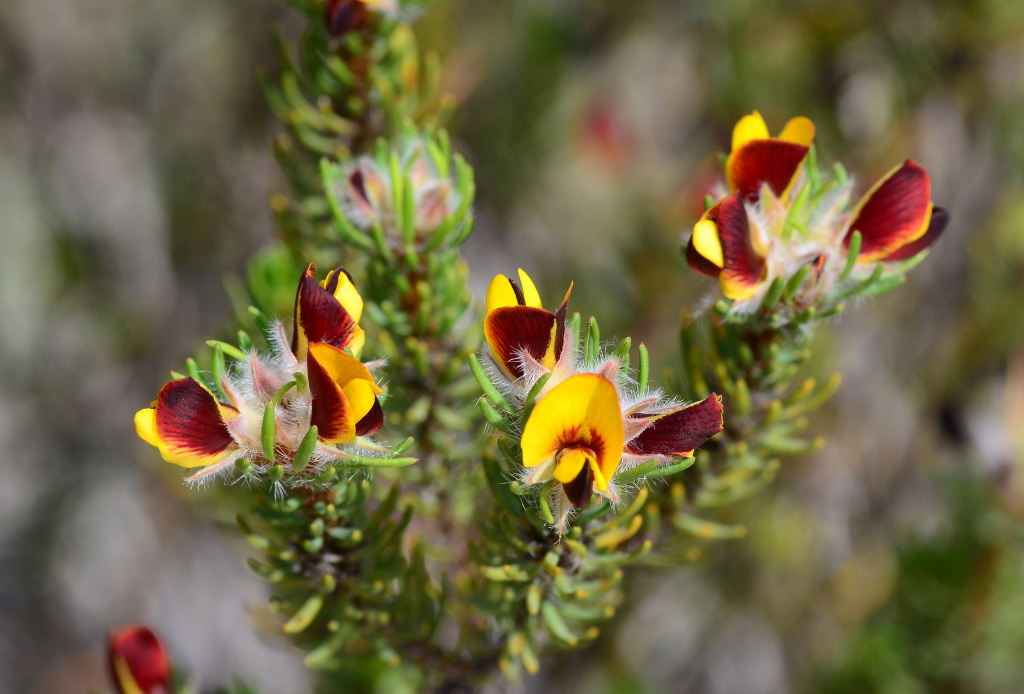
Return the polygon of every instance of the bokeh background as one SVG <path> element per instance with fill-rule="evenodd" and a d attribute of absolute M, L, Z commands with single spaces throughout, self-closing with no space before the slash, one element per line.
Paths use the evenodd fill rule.
<path fill-rule="evenodd" d="M 751 531 L 691 567 L 635 576 L 629 605 L 590 650 L 545 663 L 541 675 L 507 691 L 627 694 L 1007 693 L 1024 691 L 1024 278 L 1024 4 L 1016 0 L 438 0 L 417 25 L 419 40 L 444 58 L 446 87 L 460 104 L 451 132 L 478 172 L 478 229 L 466 248 L 478 293 L 493 274 L 525 267 L 552 302 L 574 278 L 576 307 L 599 316 L 604 334 L 646 341 L 659 367 L 675 367 L 679 315 L 715 288 L 688 270 L 679 251 L 680 233 L 692 224 L 735 120 L 757 107 L 775 131 L 792 115 L 808 115 L 818 126 L 819 159 L 841 159 L 865 188 L 892 165 L 912 156 L 932 173 L 935 201 L 953 212 L 948 232 L 903 288 L 854 308 L 816 335 L 810 376 L 842 371 L 845 384 L 810 426 L 829 441 L 823 451 L 787 462 L 771 490 L 728 511 Z M 133 434 L 132 415 L 189 353 L 230 319 L 225 280 L 245 277 L 247 259 L 275 241 L 268 197 L 284 187 L 269 152 L 277 127 L 256 86 L 256 73 L 272 65 L 269 30 L 295 35 L 301 24 L 278 0 L 3 0 L 0 4 L 0 694 L 106 691 L 102 648 L 107 630 L 135 620 L 155 625 L 200 692 L 243 679 L 267 694 L 303 693 L 309 684 L 297 655 L 261 631 L 249 616 L 264 599 L 262 583 L 244 567 L 245 545 L 207 519 L 200 504 Z"/>

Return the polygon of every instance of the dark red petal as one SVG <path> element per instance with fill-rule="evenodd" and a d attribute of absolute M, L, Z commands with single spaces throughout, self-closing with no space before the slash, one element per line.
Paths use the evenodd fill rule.
<path fill-rule="evenodd" d="M 781 196 L 797 173 L 809 150 L 807 146 L 776 139 L 751 140 L 735 153 L 730 168 L 732 184 L 743 200 L 758 199 L 762 183 L 767 183 L 776 196 Z"/>
<path fill-rule="evenodd" d="M 342 391 L 326 370 L 314 357 L 313 351 L 309 351 L 306 360 L 309 386 L 312 399 L 310 425 L 318 426 L 318 437 L 325 440 L 333 440 L 351 435 L 350 423 L 352 416 L 349 404 Z"/>
<path fill-rule="evenodd" d="M 861 256 L 870 259 L 885 257 L 908 243 L 922 229 L 931 199 L 931 184 L 928 172 L 911 160 L 907 160 L 904 165 L 897 169 L 875 188 L 861 204 L 843 244 L 848 247 L 852 231 L 860 231 L 862 237 Z"/>
<path fill-rule="evenodd" d="M 691 237 L 686 248 L 686 259 L 691 268 L 698 273 L 711 278 L 718 278 L 722 271 L 722 269 L 698 253 L 695 248 Z"/>
<path fill-rule="evenodd" d="M 577 509 L 581 509 L 588 503 L 593 491 L 594 476 L 592 466 L 588 460 L 583 466 L 580 472 L 571 482 L 563 484 L 563 488 L 567 497 L 572 505 Z"/>
<path fill-rule="evenodd" d="M 314 264 L 310 264 L 301 277 L 296 297 L 295 324 L 292 341 L 292 352 L 301 359 L 305 354 L 307 342 L 327 343 L 342 350 L 351 343 L 357 324 L 335 297 L 316 282 L 315 275 L 316 269 Z"/>
<path fill-rule="evenodd" d="M 945 208 L 933 207 L 928 229 L 925 234 L 916 240 L 901 247 L 884 259 L 886 261 L 898 261 L 912 258 L 922 251 L 932 246 L 942 234 L 948 224 L 950 218 L 949 213 Z"/>
<path fill-rule="evenodd" d="M 716 221 L 719 237 L 723 252 L 724 264 L 722 271 L 725 280 L 733 285 L 751 286 L 759 282 L 765 267 L 765 260 L 755 252 L 751 244 L 749 225 L 746 210 L 738 192 L 723 199 L 716 213 L 717 217 Z"/>
<path fill-rule="evenodd" d="M 119 677 L 114 665 L 115 655 L 123 658 L 138 688 L 146 694 L 155 694 L 159 692 L 170 692 L 170 663 L 166 650 L 154 632 L 143 626 L 128 626 L 111 635 L 108 647 L 108 663 L 115 688 L 121 694 L 128 694 Z"/>
<path fill-rule="evenodd" d="M 368 206 L 371 204 L 365 186 L 365 178 L 361 167 L 357 167 L 350 176 L 349 180 L 353 187 L 364 203 Z"/>
<path fill-rule="evenodd" d="M 516 355 L 521 351 L 525 351 L 539 361 L 543 360 L 551 343 L 552 337 L 552 329 L 555 325 L 555 315 L 543 309 L 525 306 L 509 306 L 496 309 L 488 314 L 485 323 L 485 333 L 494 355 L 514 377 L 518 378 L 524 375 Z"/>
<path fill-rule="evenodd" d="M 700 447 L 712 436 L 720 432 L 723 427 L 721 396 L 713 394 L 705 400 L 663 415 L 655 415 L 656 419 L 648 428 L 627 444 L 627 451 L 637 455 L 685 455 Z M 634 417 L 645 417 L 641 414 Z"/>
<path fill-rule="evenodd" d="M 234 443 L 215 398 L 194 379 L 188 377 L 168 382 L 158 394 L 156 412 L 156 431 L 161 440 L 176 450 L 199 456 L 213 456 L 222 452 Z"/>
<path fill-rule="evenodd" d="M 326 13 L 326 20 L 329 32 L 334 36 L 338 36 L 365 25 L 368 15 L 368 11 L 364 3 L 360 0 L 329 0 Z"/>
<path fill-rule="evenodd" d="M 382 427 L 384 419 L 384 415 L 382 407 L 379 400 L 375 399 L 374 404 L 370 411 L 359 420 L 356 425 L 356 436 L 365 436 L 370 435 L 376 432 Z"/>
<path fill-rule="evenodd" d="M 560 306 L 555 313 L 556 333 L 554 347 L 556 360 L 560 358 L 562 353 L 565 331 L 568 305 L 573 286 L 571 283 L 570 286 Z"/>

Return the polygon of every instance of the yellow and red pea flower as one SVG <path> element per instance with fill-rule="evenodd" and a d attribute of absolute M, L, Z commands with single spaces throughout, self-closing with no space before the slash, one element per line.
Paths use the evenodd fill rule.
<path fill-rule="evenodd" d="M 857 262 L 893 261 L 907 259 L 926 249 L 937 240 L 948 223 L 949 213 L 943 208 L 934 206 L 931 197 L 931 182 L 928 171 L 909 158 L 904 164 L 893 168 L 868 191 L 854 209 L 848 233 L 844 238 L 844 246 L 848 248 L 853 231 L 859 231 L 863 238 Z"/>
<path fill-rule="evenodd" d="M 552 370 L 562 353 L 568 303 L 572 290 L 570 286 L 558 310 L 554 314 L 544 309 L 536 287 L 528 275 L 521 268 L 518 272 L 521 284 L 503 275 L 496 276 L 489 285 L 487 293 L 487 314 L 485 320 L 485 336 L 495 362 L 508 378 L 517 379 L 524 375 L 524 359 L 533 359 L 548 370 Z"/>
<path fill-rule="evenodd" d="M 711 206 L 698 221 L 687 244 L 686 257 L 692 268 L 700 274 L 719 279 L 724 296 L 739 303 L 758 298 L 778 275 L 788 280 L 803 264 L 814 263 L 813 278 L 818 295 L 826 293 L 841 274 L 854 230 L 862 234 L 858 263 L 904 261 L 929 247 L 939 236 L 950 218 L 944 209 L 932 206 L 930 178 L 924 169 L 911 160 L 892 170 L 863 197 L 850 214 L 842 211 L 853 184 L 848 182 L 817 203 L 822 210 L 808 238 L 787 236 L 785 225 L 796 200 L 810 182 L 804 174 L 804 163 L 813 140 L 814 126 L 805 118 L 792 118 L 779 138 L 772 138 L 757 111 L 741 119 L 734 130 L 732 152 L 726 162 L 726 179 L 732 192 Z M 781 211 L 771 223 L 773 209 Z"/>
<path fill-rule="evenodd" d="M 622 365 L 619 357 L 601 355 L 592 363 L 583 363 L 577 334 L 571 334 L 566 318 L 571 287 L 556 314 L 545 311 L 533 281 L 520 268 L 519 283 L 503 275 L 496 276 L 488 288 L 485 332 L 495 368 L 491 375 L 498 385 L 522 405 L 538 380 L 547 375 L 547 383 L 536 395 L 535 405 L 524 425 L 521 440 L 525 486 L 557 480 L 567 502 L 556 523 L 563 524 L 571 507 L 583 508 L 595 491 L 617 503 L 619 497 L 613 481 L 616 473 L 655 459 L 666 462 L 674 458 L 693 456 L 693 451 L 722 429 L 722 402 L 717 394 L 691 406 L 664 400 L 659 393 L 636 393 L 620 377 Z"/>
<path fill-rule="evenodd" d="M 617 492 L 611 487 L 615 475 L 621 467 L 626 470 L 653 459 L 668 461 L 676 457 L 692 457 L 694 450 L 723 429 L 721 398 L 715 394 L 694 405 L 671 404 L 654 411 L 636 411 L 658 402 L 657 396 L 630 407 L 622 402 L 619 385 L 600 374 L 580 373 L 561 382 L 537 402 L 524 428 L 521 443 L 526 484 L 537 484 L 553 479 L 559 482 L 570 504 L 578 509 L 586 505 L 595 491 L 617 501 Z"/>
<path fill-rule="evenodd" d="M 759 113 L 755 111 L 740 120 L 734 128 L 732 139 L 732 149 L 726 163 L 726 180 L 730 191 L 738 193 L 744 201 L 758 198 L 762 184 L 767 184 L 777 197 L 784 198 L 807 155 L 814 138 L 815 130 L 813 123 L 805 117 L 795 117 L 788 122 L 778 137 L 770 137 L 767 126 Z"/>
<path fill-rule="evenodd" d="M 356 436 L 366 436 L 379 430 L 383 423 L 383 411 L 377 397 L 382 391 L 376 384 L 372 374 L 360 361 L 338 348 L 326 343 L 310 343 L 306 363 L 311 399 L 310 426 L 317 426 L 320 439 L 329 443 L 342 443 L 350 441 Z"/>
<path fill-rule="evenodd" d="M 139 411 L 134 419 L 139 437 L 159 449 L 164 460 L 188 468 L 203 467 L 191 480 L 201 479 L 224 469 L 235 457 L 245 457 L 261 470 L 270 466 L 262 446 L 263 419 L 267 406 L 282 388 L 301 374 L 309 385 L 308 392 L 291 387 L 281 394 L 274 409 L 274 450 L 286 457 L 294 456 L 309 427 L 317 426 L 317 442 L 313 456 L 314 464 L 338 457 L 334 444 L 349 443 L 358 436 L 368 436 L 381 428 L 384 415 L 377 396 L 382 392 L 369 371 L 354 355 L 362 345 L 365 336 L 358 324 L 363 302 L 344 269 L 335 269 L 321 284 L 315 281 L 315 267 L 311 264 L 301 276 L 297 292 L 293 339 L 290 348 L 279 323 L 276 328 L 280 338 L 281 353 L 269 357 L 249 351 L 236 369 L 223 377 L 219 386 L 231 404 L 222 404 L 208 388 L 189 376 L 166 383 L 152 406 Z"/>
<path fill-rule="evenodd" d="M 357 228 L 366 231 L 376 224 L 380 225 L 386 240 L 397 249 L 403 243 L 403 233 L 396 225 L 395 202 L 389 162 L 362 155 L 345 169 L 344 184 L 336 191 L 345 217 Z M 462 199 L 447 171 L 441 171 L 428 152 L 428 147 L 422 139 L 414 139 L 405 146 L 399 159 L 399 167 L 407 176 L 408 183 L 412 185 L 413 223 L 417 245 L 429 238 L 444 222 L 448 214 L 456 211 Z"/>
<path fill-rule="evenodd" d="M 113 684 L 118 694 L 171 694 L 171 665 L 167 651 L 156 633 L 144 626 L 126 626 L 111 635 L 108 642 L 108 667 Z"/>
<path fill-rule="evenodd" d="M 371 17 L 371 11 L 393 13 L 396 9 L 394 0 L 328 0 L 325 10 L 327 27 L 332 36 L 340 36 L 351 31 L 357 30 L 369 25 Z"/>
<path fill-rule="evenodd" d="M 136 431 L 144 441 L 158 448 L 163 459 L 167 462 L 187 468 L 202 467 L 215 464 L 238 445 L 228 426 L 228 422 L 236 420 L 240 413 L 235 407 L 222 404 L 201 384 L 190 377 L 169 381 L 160 391 L 153 405 L 137 412 L 135 416 Z"/>
<path fill-rule="evenodd" d="M 298 360 L 306 359 L 307 345 L 312 342 L 325 343 L 349 352 L 357 358 L 365 342 L 365 333 L 358 325 L 363 309 L 363 301 L 346 270 L 338 268 L 328 274 L 324 281 L 318 284 L 315 279 L 316 267 L 311 263 L 301 276 L 296 297 L 291 351 Z"/>

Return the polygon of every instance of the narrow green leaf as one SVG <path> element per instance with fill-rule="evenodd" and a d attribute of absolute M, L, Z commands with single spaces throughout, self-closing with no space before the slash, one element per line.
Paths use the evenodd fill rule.
<path fill-rule="evenodd" d="M 502 409 L 510 413 L 514 413 L 518 410 L 511 405 L 508 401 L 497 389 L 490 380 L 484 371 L 475 354 L 470 354 L 469 359 L 470 368 L 473 374 L 485 395 L 489 400 Z"/>
<path fill-rule="evenodd" d="M 788 303 L 793 297 L 806 280 L 811 270 L 810 263 L 801 267 L 789 280 L 786 284 L 783 293 L 783 299 Z"/>
<path fill-rule="evenodd" d="M 294 634 L 299 633 L 306 629 L 313 621 L 319 613 L 323 605 L 324 599 L 322 595 L 318 594 L 313 594 L 288 621 L 284 626 L 284 631 L 289 634 Z"/>
<path fill-rule="evenodd" d="M 313 424 L 304 436 L 297 449 L 293 459 L 292 468 L 294 472 L 302 472 L 307 466 L 317 443 L 318 427 Z"/>
<path fill-rule="evenodd" d="M 227 343 L 215 340 L 208 340 L 207 344 L 215 349 L 218 348 L 222 350 L 223 354 L 238 360 L 244 361 L 246 358 L 244 353 L 236 347 Z"/>
<path fill-rule="evenodd" d="M 578 638 L 568 627 L 558 609 L 553 603 L 546 601 L 541 605 L 541 612 L 548 629 L 549 633 L 557 639 L 571 646 L 578 645 Z"/>
<path fill-rule="evenodd" d="M 782 277 L 780 276 L 775 278 L 767 291 L 761 305 L 766 309 L 771 311 L 781 298 L 785 287 L 785 283 Z"/>
<path fill-rule="evenodd" d="M 839 278 L 840 282 L 844 281 L 851 273 L 855 265 L 862 246 L 862 235 L 859 230 L 855 230 L 850 237 L 850 242 L 848 248 L 848 257 L 844 269 Z"/>
<path fill-rule="evenodd" d="M 638 349 L 639 354 L 638 365 L 638 392 L 643 393 L 647 390 L 649 379 L 649 357 L 648 350 L 642 342 Z"/>
<path fill-rule="evenodd" d="M 244 351 L 252 350 L 254 345 L 252 340 L 250 336 L 243 330 L 238 330 L 238 339 L 239 347 Z"/>

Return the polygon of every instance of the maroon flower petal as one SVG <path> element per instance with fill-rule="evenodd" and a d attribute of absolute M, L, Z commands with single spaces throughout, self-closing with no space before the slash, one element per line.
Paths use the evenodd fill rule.
<path fill-rule="evenodd" d="M 328 344 L 343 350 L 351 343 L 357 328 L 357 324 L 337 299 L 329 292 L 317 283 L 315 277 L 316 270 L 315 265 L 311 263 L 301 277 L 296 297 L 295 320 L 291 349 L 293 353 L 300 360 L 305 357 L 309 342 L 319 342 Z"/>
<path fill-rule="evenodd" d="M 367 23 L 368 11 L 364 3 L 360 0 L 329 0 L 326 9 L 326 20 L 328 29 L 332 36 L 338 36 L 361 27 Z"/>
<path fill-rule="evenodd" d="M 307 355 L 306 361 L 309 386 L 312 398 L 310 422 L 311 426 L 317 426 L 319 439 L 330 442 L 343 442 L 351 440 L 356 433 L 352 422 L 353 416 L 350 405 L 342 390 L 329 373 L 317 360 L 311 350 Z"/>
<path fill-rule="evenodd" d="M 861 231 L 862 241 L 859 260 L 870 261 L 882 259 L 916 239 L 924 227 L 931 202 L 931 182 L 927 171 L 910 159 L 877 183 L 859 204 L 844 243 L 847 248 L 853 231 Z"/>
<path fill-rule="evenodd" d="M 155 419 L 157 435 L 176 455 L 184 454 L 202 457 L 216 457 L 234 443 L 221 413 L 221 407 L 211 393 L 191 377 L 169 381 L 158 394 Z"/>
<path fill-rule="evenodd" d="M 591 463 L 585 462 L 580 472 L 571 482 L 563 484 L 564 491 L 571 504 L 577 509 L 585 507 L 589 501 L 593 492 L 594 475 Z"/>
<path fill-rule="evenodd" d="M 565 327 L 569 300 L 573 287 L 572 282 L 561 304 L 554 314 L 555 317 L 556 331 L 554 342 L 555 357 L 556 361 L 561 357 L 565 333 Z"/>
<path fill-rule="evenodd" d="M 372 409 L 357 422 L 356 427 L 356 436 L 365 436 L 370 435 L 376 432 L 382 427 L 384 419 L 384 415 L 382 407 L 379 401 L 375 399 Z"/>
<path fill-rule="evenodd" d="M 626 445 L 627 452 L 638 455 L 688 456 L 723 428 L 723 410 L 721 397 L 714 393 L 705 400 L 664 414 L 648 415 L 640 414 L 633 417 L 641 418 L 646 416 L 655 419 L 652 424 Z"/>
<path fill-rule="evenodd" d="M 928 229 L 923 236 L 903 246 L 883 259 L 887 261 L 898 261 L 912 258 L 922 251 L 932 246 L 942 234 L 948 224 L 950 217 L 949 213 L 944 207 L 933 207 Z"/>
<path fill-rule="evenodd" d="M 495 357 L 511 375 L 518 379 L 524 374 L 516 354 L 524 350 L 543 364 L 556 332 L 556 316 L 550 312 L 539 308 L 524 306 L 506 306 L 490 311 L 485 321 L 485 336 Z"/>
<path fill-rule="evenodd" d="M 778 139 L 762 139 L 751 141 L 741 147 L 731 159 L 729 174 L 732 186 L 744 201 L 758 199 L 762 183 L 767 183 L 776 196 L 782 195 L 798 171 L 807 154 L 809 147 L 799 144 Z"/>
<path fill-rule="evenodd" d="M 724 280 L 723 287 L 728 295 L 743 293 L 741 291 L 731 292 L 725 287 L 742 288 L 752 287 L 760 282 L 765 266 L 766 260 L 754 251 L 751 242 L 749 224 L 745 207 L 738 192 L 723 199 L 713 218 L 716 223 L 723 252 L 724 264 L 720 277 Z"/>
<path fill-rule="evenodd" d="M 138 689 L 146 694 L 171 693 L 170 680 L 171 666 L 166 650 L 156 634 L 145 626 L 128 626 L 111 635 L 108 646 L 108 664 L 113 683 L 119 694 L 130 694 Z"/>
<path fill-rule="evenodd" d="M 695 248 L 691 237 L 686 248 L 686 259 L 691 268 L 698 273 L 707 277 L 716 279 L 720 276 L 722 269 L 698 253 Z"/>

